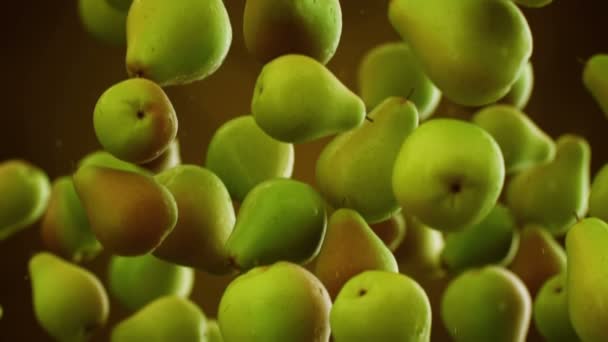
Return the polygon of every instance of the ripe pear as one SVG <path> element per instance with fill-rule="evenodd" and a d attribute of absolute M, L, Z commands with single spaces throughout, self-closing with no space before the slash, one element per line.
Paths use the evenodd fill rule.
<path fill-rule="evenodd" d="M 111 6 L 107 0 L 78 0 L 78 6 L 79 16 L 81 23 L 86 31 L 95 38 L 106 43 L 114 45 L 124 45 L 126 42 L 126 34 L 127 10 L 118 9 Z"/>
<path fill-rule="evenodd" d="M 138 341 L 161 342 L 169 341 L 190 342 L 196 342 L 205 341 L 205 334 L 207 327 L 205 314 L 196 304 L 184 298 L 173 296 L 165 296 L 154 301 L 145 306 L 131 316 L 121 322 L 112 329 L 110 342 L 133 342 Z"/>
<path fill-rule="evenodd" d="M 326 0 L 320 1 L 298 0 L 248 0 L 245 4 L 243 24 L 243 32 L 245 44 L 248 50 L 259 62 L 266 63 L 279 56 L 294 53 L 310 56 L 325 65 L 332 57 L 338 46 L 342 30 L 342 14 L 339 0 Z"/>
<path fill-rule="evenodd" d="M 444 96 L 461 105 L 479 106 L 495 102 L 507 94 L 532 54 L 532 35 L 525 17 L 511 0 L 488 1 L 484 0 L 391 0 L 389 7 L 389 21 L 402 38 L 409 43 L 415 56 L 433 83 L 442 91 Z"/>
<path fill-rule="evenodd" d="M 447 234 L 445 241 L 445 246 L 442 252 L 441 257 L 443 265 L 451 272 L 458 273 L 466 269 L 492 264 L 508 265 L 515 255 L 519 241 L 519 237 L 515 221 L 508 208 L 498 204 L 492 210 L 481 222 L 466 229 L 464 231 Z"/>
<path fill-rule="evenodd" d="M 132 163 L 121 160 L 115 157 L 107 151 L 100 150 L 89 153 L 78 162 L 78 168 L 86 166 L 93 166 L 104 167 L 119 170 L 133 172 L 138 173 L 144 175 L 152 176 L 152 173 L 148 170 Z"/>
<path fill-rule="evenodd" d="M 574 225 L 567 234 L 566 241 L 567 263 L 568 263 L 566 284 L 569 315 L 575 331 L 582 341 L 590 342 L 608 341 L 608 333 L 605 322 L 608 321 L 608 275 L 608 251 L 606 247 L 608 243 L 608 225 L 600 219 L 594 218 L 587 218 Z"/>
<path fill-rule="evenodd" d="M 252 113 L 258 126 L 272 137 L 280 141 L 294 143 L 302 143 L 349 130 L 360 126 L 363 122 L 366 112 L 364 102 L 343 84 L 323 65 L 312 58 L 302 55 L 291 54 L 276 58 L 264 66 L 256 82 L 252 102 Z"/>
<path fill-rule="evenodd" d="M 71 177 L 60 177 L 53 182 L 49 204 L 41 223 L 41 233 L 42 239 L 46 247 L 53 252 L 75 262 L 87 261 L 92 259 L 98 255 L 102 250 L 101 244 L 97 241 L 90 227 L 85 209 L 82 205 L 75 188 Z"/>
<path fill-rule="evenodd" d="M 3 199 L 0 202 L 0 241 L 4 240 L 14 234 L 30 226 L 40 219 L 47 207 L 50 196 L 51 186 L 49 179 L 45 172 L 41 169 L 23 160 L 14 159 L 0 162 L 0 193 Z"/>
<path fill-rule="evenodd" d="M 443 296 L 441 307 L 442 318 L 454 341 L 467 341 L 524 342 L 529 326 L 531 318 L 531 298 L 523 282 L 515 275 L 502 267 L 494 266 L 487 266 L 482 268 L 467 270 L 450 283 Z"/>
<path fill-rule="evenodd" d="M 577 219 L 577 217 L 584 217 L 587 211 L 589 191 L 590 165 L 591 152 L 589 144 L 583 137 L 572 135 L 563 135 L 557 141 L 555 157 L 551 162 L 535 166 L 519 173 L 512 179 L 506 189 L 506 201 L 516 218 L 523 223 L 536 223 L 542 225 L 554 235 L 563 235 Z"/>
<path fill-rule="evenodd" d="M 604 221 L 608 221 L 608 164 L 605 164 L 596 174 L 593 180 L 590 191 L 589 200 L 589 216 L 596 217 Z"/>
<path fill-rule="evenodd" d="M 161 172 L 175 167 L 181 164 L 180 146 L 177 138 L 172 141 L 164 152 L 156 158 L 148 162 L 141 164 L 140 166 L 156 174 Z"/>
<path fill-rule="evenodd" d="M 418 280 L 421 276 L 425 276 L 436 272 L 440 267 L 440 256 L 445 244 L 444 238 L 442 233 L 425 225 L 415 218 L 404 214 L 406 219 L 407 233 L 404 240 L 401 244 L 394 252 L 399 268 L 400 273 L 410 276 Z"/>
<path fill-rule="evenodd" d="M 534 322 L 537 329 L 547 342 L 571 342 L 580 341 L 574 330 L 569 316 L 566 286 L 566 273 L 556 275 L 547 280 L 540 290 L 535 299 L 533 308 Z"/>
<path fill-rule="evenodd" d="M 46 252 L 41 252 L 33 256 L 29 262 L 29 273 L 32 283 L 33 308 L 36 319 L 46 332 L 56 340 L 62 342 L 71 342 L 88 341 L 93 333 L 99 328 L 105 325 L 109 314 L 109 302 L 107 294 L 102 284 L 94 274 L 86 270 Z"/>
<path fill-rule="evenodd" d="M 435 119 L 424 123 L 407 137 L 400 150 L 394 167 L 392 181 L 394 194 L 402 207 L 406 209 L 408 214 L 416 217 L 423 223 L 441 231 L 458 231 L 479 222 L 489 213 L 496 203 L 503 187 L 505 168 L 503 157 L 499 146 L 491 135 L 476 125 L 455 119 Z M 432 150 L 432 158 L 428 155 Z"/>
<path fill-rule="evenodd" d="M 407 228 L 406 221 L 402 213 L 403 212 L 397 212 L 387 220 L 374 224 L 370 224 L 370 227 L 377 236 L 382 240 L 389 250 L 393 252 L 401 245 L 406 236 Z"/>
<path fill-rule="evenodd" d="M 295 264 L 287 262 L 278 262 L 272 265 L 255 268 L 237 278 L 227 287 L 220 301 L 218 312 L 218 321 L 222 334 L 224 342 L 327 342 L 330 334 L 329 318 L 331 306 L 331 300 L 322 283 L 311 273 L 305 269 Z"/>
<path fill-rule="evenodd" d="M 218 175 L 227 187 L 233 199 L 240 202 L 253 187 L 266 180 L 279 177 L 290 178 L 293 172 L 294 160 L 294 145 L 275 140 L 258 127 L 253 117 L 249 115 L 235 118 L 223 124 L 214 134 L 208 146 L 205 166 Z"/>
<path fill-rule="evenodd" d="M 392 42 L 378 45 L 366 53 L 358 68 L 358 76 L 359 92 L 369 111 L 374 108 L 387 98 L 393 96 L 406 97 L 415 104 L 421 121 L 426 119 L 432 114 L 439 104 L 441 93 L 425 74 L 415 57 L 409 45 L 403 42 Z"/>
<path fill-rule="evenodd" d="M 156 176 L 157 181 L 168 189 L 176 200 L 179 215 L 175 227 L 170 234 L 154 252 L 155 256 L 171 262 L 218 274 L 230 272 L 228 253 L 224 246 L 232 231 L 236 220 L 235 213 L 228 191 L 219 178 L 209 170 L 193 165 L 182 165 L 163 172 Z"/>
<path fill-rule="evenodd" d="M 271 264 L 280 260 L 298 263 L 306 263 L 318 254 L 322 242 L 325 234 L 327 219 L 324 202 L 320 195 L 309 185 L 298 181 L 278 178 L 260 183 L 248 193 L 239 210 L 234 230 L 225 244 L 234 267 L 241 270 L 247 270 L 260 265 Z"/>
<path fill-rule="evenodd" d="M 475 114 L 472 121 L 492 135 L 500 147 L 505 161 L 505 169 L 506 173 L 511 174 L 538 164 L 544 163 L 550 161 L 555 156 L 555 144 L 553 140 L 537 126 L 525 114 L 515 107 L 507 105 L 493 105 L 484 108 Z"/>
<path fill-rule="evenodd" d="M 528 62 L 525 67 L 521 70 L 520 74 L 508 93 L 500 100 L 497 102 L 509 105 L 521 110 L 526 107 L 531 97 L 534 85 L 534 75 L 532 63 Z"/>
<path fill-rule="evenodd" d="M 223 342 L 223 338 L 217 321 L 215 320 L 208 320 L 207 323 L 206 340 L 207 338 L 206 342 Z"/>
<path fill-rule="evenodd" d="M 91 228 L 97 239 L 107 251 L 118 255 L 131 256 L 147 254 L 156 248 L 171 231 L 175 226 L 177 219 L 177 205 L 171 193 L 163 186 L 157 183 L 152 177 L 126 171 L 94 166 L 85 166 L 78 169 L 73 178 L 76 190 L 86 211 Z"/>
<path fill-rule="evenodd" d="M 135 163 L 143 163 L 148 162 L 160 156 L 169 146 L 176 136 L 178 126 L 176 114 L 168 97 L 158 85 L 146 79 L 128 79 L 113 86 L 104 92 L 97 102 L 94 113 L 94 125 L 96 136 L 103 147 L 119 159 Z"/>
<path fill-rule="evenodd" d="M 366 271 L 352 278 L 346 283 L 336 299 L 330 314 L 333 342 L 370 341 L 401 342 L 430 342 L 431 326 L 431 308 L 429 300 L 423 288 L 413 279 L 401 274 L 381 271 Z"/>
<path fill-rule="evenodd" d="M 527 225 L 520 233 L 520 240 L 519 247 L 512 261 L 508 267 L 513 272 L 523 281 L 532 296 L 535 297 L 541 287 L 549 278 L 566 270 L 566 255 L 563 248 L 548 231 L 537 225 Z"/>
<path fill-rule="evenodd" d="M 390 97 L 377 106 L 368 117 L 374 122 L 366 122 L 357 128 L 337 136 L 323 149 L 316 163 L 316 180 L 321 193 L 334 207 L 352 208 L 363 216 L 367 222 L 376 223 L 387 219 L 399 210 L 399 205 L 392 191 L 392 172 L 396 159 L 404 140 L 418 125 L 418 114 L 414 103 L 402 98 Z"/>
<path fill-rule="evenodd" d="M 222 0 L 182 0 L 178 2 L 162 0 L 134 0 L 130 8 L 127 20 L 127 49 L 126 60 L 127 70 L 130 76 L 149 78 L 161 86 L 190 83 L 205 78 L 215 72 L 223 62 L 228 52 L 232 39 L 232 30 L 227 11 Z"/>
<path fill-rule="evenodd" d="M 583 83 L 587 89 L 589 91 L 600 107 L 604 114 L 608 116 L 608 54 L 595 54 L 586 62 L 583 73 Z"/>
<path fill-rule="evenodd" d="M 127 11 L 128 11 L 133 1 L 134 0 L 106 0 L 110 6 L 118 10 Z"/>

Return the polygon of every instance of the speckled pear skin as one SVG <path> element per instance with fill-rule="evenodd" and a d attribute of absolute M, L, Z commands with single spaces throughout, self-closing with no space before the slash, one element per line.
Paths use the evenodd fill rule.
<path fill-rule="evenodd" d="M 185 84 L 203 79 L 212 74 L 221 66 L 229 50 L 232 39 L 232 30 L 228 14 L 222 0 L 183 0 L 179 2 L 160 0 L 134 0 L 130 8 L 127 20 L 127 46 L 126 63 L 128 74 L 132 77 L 142 77 L 150 79 L 162 86 Z"/>
<path fill-rule="evenodd" d="M 583 72 L 583 83 L 592 96 L 596 101 L 604 113 L 604 114 L 608 116 L 608 54 L 595 54 L 586 63 Z"/>
<path fill-rule="evenodd" d="M 152 177 L 126 171 L 94 166 L 85 166 L 78 169 L 73 177 L 76 190 L 86 211 L 92 231 L 105 250 L 117 255 L 132 256 L 147 254 L 154 250 L 174 228 L 177 220 L 177 206 L 171 193 L 163 186 L 157 183 Z"/>
<path fill-rule="evenodd" d="M 548 279 L 541 288 L 534 301 L 533 312 L 534 323 L 537 329 L 547 342 L 573 342 L 580 341 L 572 325 L 569 314 L 568 306 L 566 282 L 566 274 L 562 273 L 554 276 Z"/>
<path fill-rule="evenodd" d="M 120 46 L 126 44 L 126 31 L 127 11 L 114 8 L 108 2 L 108 0 L 79 0 L 78 5 L 79 17 L 84 30 L 88 32 L 91 36 L 100 41 L 112 45 Z"/>

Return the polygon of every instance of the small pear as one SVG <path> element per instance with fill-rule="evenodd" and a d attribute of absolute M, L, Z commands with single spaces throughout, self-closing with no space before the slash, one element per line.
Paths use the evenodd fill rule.
<path fill-rule="evenodd" d="M 604 221 L 608 221 L 608 164 L 605 164 L 595 175 L 591 186 L 589 198 L 589 216 L 596 217 Z"/>
<path fill-rule="evenodd" d="M 0 190 L 3 200 L 0 200 L 0 241 L 4 240 L 16 233 L 30 226 L 40 219 L 47 207 L 49 201 L 51 189 L 51 185 L 47 175 L 43 170 L 25 161 L 14 159 L 0 162 Z"/>
<path fill-rule="evenodd" d="M 223 338 L 217 321 L 215 320 L 208 320 L 207 323 L 206 340 L 207 338 L 206 342 L 223 342 Z"/>
<path fill-rule="evenodd" d="M 33 308 L 35 316 L 40 325 L 56 340 L 60 342 L 81 342 L 88 341 L 93 333 L 99 328 L 105 325 L 109 314 L 109 302 L 107 294 L 103 286 L 96 276 L 88 271 L 46 252 L 35 254 L 29 261 L 29 273 L 32 283 Z"/>
<path fill-rule="evenodd" d="M 141 164 L 140 166 L 156 174 L 169 169 L 176 167 L 182 163 L 181 159 L 180 150 L 180 146 L 177 138 L 172 141 L 164 152 L 156 158 L 148 162 Z"/>
<path fill-rule="evenodd" d="M 378 237 L 382 240 L 389 250 L 393 252 L 401 245 L 406 236 L 407 228 L 406 221 L 401 211 L 396 213 L 387 220 L 373 224 L 370 224 L 370 227 Z"/>
<path fill-rule="evenodd" d="M 233 199 L 240 202 L 253 187 L 266 180 L 279 177 L 290 178 L 293 172 L 294 160 L 294 145 L 275 140 L 258 127 L 253 117 L 249 115 L 235 118 L 223 124 L 214 134 L 208 147 L 205 166 L 218 175 L 227 187 Z"/>
<path fill-rule="evenodd" d="M 400 209 L 392 190 L 392 171 L 399 152 L 404 140 L 418 125 L 418 113 L 414 104 L 404 98 L 390 97 L 377 106 L 368 117 L 374 122 L 366 122 L 357 128 L 337 136 L 323 149 L 316 163 L 316 180 L 321 193 L 334 207 L 352 208 L 363 216 L 367 222 L 376 223 L 387 219 Z"/>
<path fill-rule="evenodd" d="M 566 274 L 558 274 L 548 279 L 542 287 L 535 299 L 533 308 L 534 322 L 537 329 L 547 342 L 571 342 L 580 341 L 574 330 L 569 316 L 566 286 Z"/>
<path fill-rule="evenodd" d="M 425 225 L 415 218 L 404 214 L 406 218 L 407 234 L 401 245 L 393 252 L 398 263 L 400 273 L 410 276 L 418 280 L 421 276 L 425 276 L 436 272 L 440 267 L 440 257 L 445 244 L 444 238 L 442 233 Z"/>
<path fill-rule="evenodd" d="M 147 254 L 156 248 L 171 231 L 175 226 L 177 219 L 177 206 L 171 193 L 163 186 L 159 184 L 151 177 L 131 172 L 95 166 L 85 166 L 78 169 L 74 176 L 74 184 L 79 197 L 86 211 L 91 228 L 97 239 L 107 251 L 118 255 L 131 256 Z"/>
<path fill-rule="evenodd" d="M 152 173 L 148 170 L 132 163 L 121 160 L 115 157 L 107 151 L 100 150 L 89 153 L 78 162 L 78 168 L 86 166 L 93 166 L 104 167 L 119 170 L 133 172 L 138 173 L 144 175 L 152 176 Z"/>
<path fill-rule="evenodd" d="M 78 0 L 78 8 L 80 21 L 84 28 L 89 34 L 97 39 L 106 43 L 119 46 L 126 44 L 126 32 L 127 10 L 118 9 L 111 6 L 107 0 Z"/>
<path fill-rule="evenodd" d="M 178 2 L 162 0 L 134 0 L 130 8 L 127 20 L 127 49 L 126 60 L 127 70 L 130 76 L 148 78 L 162 86 L 185 84 L 205 78 L 215 72 L 223 62 L 228 52 L 232 39 L 232 30 L 228 14 L 222 0 L 182 0 Z"/>
<path fill-rule="evenodd" d="M 330 333 L 330 327 L 329 320 L 331 305 L 330 297 L 320 281 L 311 273 L 298 265 L 287 262 L 278 262 L 272 265 L 255 268 L 237 278 L 227 287 L 220 301 L 218 312 L 218 320 L 224 342 L 328 342 Z"/>
<path fill-rule="evenodd" d="M 608 54 L 595 54 L 586 62 L 583 73 L 583 82 L 585 86 L 599 105 L 604 114 L 608 116 Z"/>
<path fill-rule="evenodd" d="M 492 105 L 484 108 L 475 114 L 472 121 L 491 134 L 501 148 L 505 162 L 505 171 L 509 174 L 528 168 L 534 165 L 550 161 L 555 156 L 555 144 L 552 139 L 537 126 L 522 112 L 514 107 L 506 105 Z"/>
<path fill-rule="evenodd" d="M 515 83 L 511 87 L 508 93 L 500 100 L 497 102 L 509 105 L 521 110 L 526 107 L 531 97 L 534 85 L 534 75 L 532 63 L 529 61 L 521 71 Z"/>
<path fill-rule="evenodd" d="M 518 221 L 522 223 L 536 223 L 542 225 L 554 235 L 563 235 L 577 219 L 577 217 L 584 217 L 587 211 L 590 176 L 590 163 L 591 153 L 589 144 L 583 137 L 572 135 L 563 135 L 558 139 L 556 149 L 555 158 L 549 163 L 541 164 L 523 171 L 515 176 L 510 182 L 506 189 L 506 201 Z"/>
<path fill-rule="evenodd" d="M 150 303 L 114 327 L 111 334 L 110 342 L 133 342 L 137 341 L 160 342 L 170 341 L 189 342 L 198 342 L 205 341 L 205 334 L 207 327 L 205 314 L 196 304 L 186 299 L 175 296 L 164 296 Z"/>
<path fill-rule="evenodd" d="M 302 143 L 349 130 L 360 126 L 363 122 L 366 112 L 364 102 L 343 84 L 322 64 L 307 56 L 291 54 L 279 57 L 265 65 L 257 79 L 252 101 L 252 113 L 259 127 L 272 137 L 280 141 L 294 143 Z"/>

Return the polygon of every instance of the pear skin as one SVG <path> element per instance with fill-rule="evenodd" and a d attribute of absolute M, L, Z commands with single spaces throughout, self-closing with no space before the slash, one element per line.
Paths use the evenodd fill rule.
<path fill-rule="evenodd" d="M 84 29 L 92 36 L 96 39 L 105 43 L 117 46 L 125 45 L 126 41 L 126 32 L 127 10 L 122 10 L 112 7 L 107 0 L 79 0 L 78 3 L 79 18 Z"/>
<path fill-rule="evenodd" d="M 520 74 L 515 83 L 511 87 L 509 91 L 498 103 L 509 105 L 522 110 L 526 107 L 531 97 L 534 86 L 534 73 L 532 63 L 528 62 L 525 67 L 521 70 Z"/>
<path fill-rule="evenodd" d="M 605 164 L 595 175 L 591 186 L 589 198 L 589 216 L 596 217 L 604 221 L 608 221 L 608 164 Z"/>
<path fill-rule="evenodd" d="M 148 162 L 139 165 L 155 174 L 157 174 L 166 170 L 176 167 L 182 163 L 180 152 L 180 146 L 177 138 L 172 141 L 164 152 L 160 155 L 154 159 Z"/>
<path fill-rule="evenodd" d="M 111 153 L 102 150 L 98 150 L 90 153 L 83 157 L 78 163 L 78 168 L 86 166 L 93 166 L 104 167 L 119 170 L 133 172 L 138 173 L 143 175 L 152 176 L 153 174 L 148 170 L 135 164 L 121 160 L 115 157 Z"/>
<path fill-rule="evenodd" d="M 569 315 L 566 282 L 566 274 L 562 273 L 549 278 L 541 288 L 535 299 L 533 308 L 534 318 L 534 322 L 537 329 L 547 342 L 571 342 L 580 341 L 572 325 Z"/>
<path fill-rule="evenodd" d="M 387 220 L 374 224 L 370 224 L 370 227 L 378 237 L 382 240 L 389 250 L 393 252 L 401 245 L 406 236 L 407 230 L 406 221 L 401 211 L 396 213 Z"/>
<path fill-rule="evenodd" d="M 583 72 L 583 83 L 592 96 L 596 101 L 604 114 L 608 116 L 608 54 L 595 54 L 586 63 Z"/>

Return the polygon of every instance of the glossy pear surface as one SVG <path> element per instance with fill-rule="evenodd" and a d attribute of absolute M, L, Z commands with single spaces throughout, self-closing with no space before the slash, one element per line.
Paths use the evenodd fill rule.
<path fill-rule="evenodd" d="M 83 27 L 90 35 L 99 40 L 106 43 L 119 46 L 126 44 L 126 31 L 127 11 L 114 8 L 108 2 L 108 0 L 78 0 L 78 11 L 80 20 Z"/>
<path fill-rule="evenodd" d="M 546 281 L 535 298 L 533 310 L 534 316 L 534 322 L 537 329 L 547 342 L 573 342 L 580 341 L 572 325 L 569 315 L 566 285 L 566 273 L 556 275 Z"/>

